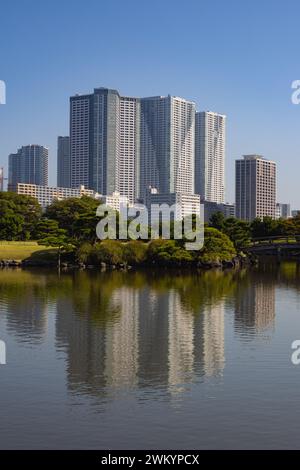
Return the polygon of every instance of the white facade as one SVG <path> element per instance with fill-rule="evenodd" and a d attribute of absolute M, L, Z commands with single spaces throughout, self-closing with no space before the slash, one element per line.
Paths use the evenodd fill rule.
<path fill-rule="evenodd" d="M 31 184 L 22 183 L 18 183 L 16 189 L 17 194 L 20 194 L 30 196 L 36 198 L 43 209 L 52 204 L 56 200 L 62 200 L 74 197 L 79 198 L 83 196 L 95 197 L 96 195 L 93 190 L 86 189 L 83 185 L 78 188 L 64 188 L 43 186 Z"/>
<path fill-rule="evenodd" d="M 195 131 L 195 104 L 182 98 L 169 96 L 164 97 L 141 98 L 141 121 L 140 150 L 141 154 L 140 165 L 140 195 L 144 199 L 148 186 L 156 187 L 160 193 L 181 193 L 194 194 L 194 189 L 195 151 L 194 147 Z"/>
<path fill-rule="evenodd" d="M 131 204 L 139 197 L 139 120 L 140 110 L 139 101 L 134 98 L 120 97 L 119 102 L 119 136 L 117 158 L 116 185 L 116 189 L 122 196 L 126 196 Z"/>
<path fill-rule="evenodd" d="M 115 192 L 111 195 L 100 195 L 99 199 L 100 199 L 101 203 L 105 204 L 106 206 L 110 207 L 119 212 L 120 212 L 121 207 L 126 207 L 129 205 L 129 201 L 127 196 L 121 196 L 119 192 Z"/>
<path fill-rule="evenodd" d="M 225 155 L 226 133 L 226 116 L 218 113 L 207 111 L 209 112 L 200 112 L 196 113 L 195 128 L 195 192 L 207 201 L 219 203 L 225 203 Z"/>
<path fill-rule="evenodd" d="M 159 205 L 166 204 L 170 207 L 176 204 L 176 211 L 174 215 L 174 220 L 181 220 L 187 216 L 194 214 L 201 218 L 201 211 L 200 196 L 195 194 L 179 193 L 168 193 L 162 194 L 151 192 L 153 193 L 148 194 L 147 201 L 147 206 L 149 215 L 155 216 L 156 211 L 150 209 L 152 205 Z M 160 214 L 157 212 L 158 216 Z"/>

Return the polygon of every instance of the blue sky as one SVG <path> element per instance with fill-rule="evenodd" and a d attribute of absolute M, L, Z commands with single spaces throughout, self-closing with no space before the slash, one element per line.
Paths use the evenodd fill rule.
<path fill-rule="evenodd" d="M 228 116 L 227 133 L 227 149 L 226 200 L 234 201 L 234 160 L 243 154 L 258 153 L 278 162 L 278 201 L 292 203 L 293 208 L 300 208 L 299 176 L 300 172 L 300 107 L 291 103 L 291 82 L 300 78 L 299 41 L 300 19 L 300 3 L 296 0 L 275 1 L 269 0 L 236 1 L 172 0 L 116 0 L 104 1 L 98 0 L 73 1 L 0 0 L 0 80 L 5 80 L 7 87 L 7 104 L 0 107 L 0 165 L 7 167 L 7 155 L 23 144 L 37 143 L 49 146 L 50 184 L 56 184 L 56 136 L 68 134 L 69 95 L 93 91 L 94 87 L 105 86 L 118 89 L 122 95 L 143 96 L 172 94 L 194 100 L 199 110 L 210 110 L 224 113 Z"/>

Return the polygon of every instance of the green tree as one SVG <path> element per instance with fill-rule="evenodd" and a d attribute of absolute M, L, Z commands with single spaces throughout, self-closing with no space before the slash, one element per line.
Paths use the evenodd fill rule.
<path fill-rule="evenodd" d="M 147 244 L 137 240 L 133 240 L 122 244 L 123 253 L 123 257 L 126 263 L 130 265 L 137 265 L 142 263 L 145 261 L 147 254 Z"/>
<path fill-rule="evenodd" d="M 147 260 L 155 263 L 159 265 L 164 265 L 168 264 L 179 265 L 193 262 L 193 253 L 180 246 L 180 244 L 175 240 L 169 240 L 157 239 L 150 242 L 147 253 Z"/>
<path fill-rule="evenodd" d="M 233 243 L 227 235 L 212 227 L 206 227 L 205 230 L 204 248 L 197 253 L 197 259 L 206 263 L 213 262 L 217 262 L 230 261 L 237 255 L 236 250 Z"/>
<path fill-rule="evenodd" d="M 41 234 L 41 238 L 38 239 L 38 243 L 41 245 L 55 247 L 57 248 L 57 261 L 58 267 L 60 270 L 61 262 L 61 254 L 70 251 L 74 250 L 74 245 L 70 243 L 66 230 L 59 228 L 58 222 L 54 221 L 50 221 L 47 219 L 40 221 L 40 227 L 37 227 L 37 230 L 41 230 L 39 233 Z M 48 228 L 47 234 L 42 230 L 47 226 Z"/>
<path fill-rule="evenodd" d="M 96 210 L 100 202 L 90 197 L 84 196 L 80 198 L 70 198 L 60 201 L 54 201 L 46 210 L 46 217 L 57 221 L 60 228 L 66 230 L 68 236 L 74 240 L 80 240 L 87 239 L 91 240 L 96 239 L 96 226 L 99 219 L 96 216 Z"/>
<path fill-rule="evenodd" d="M 37 223 L 32 234 L 34 239 L 39 240 L 48 236 L 56 236 L 56 234 L 61 233 L 60 230 L 58 223 L 56 220 L 49 219 L 45 217 L 42 217 Z M 62 233 L 66 234 L 66 230 Z"/>
<path fill-rule="evenodd" d="M 0 240 L 18 240 L 22 239 L 23 230 L 24 226 L 24 219 L 21 215 L 16 212 L 15 204 L 10 201 L 4 199 L 0 199 Z"/>
<path fill-rule="evenodd" d="M 86 263 L 90 261 L 88 260 L 91 260 L 94 248 L 92 244 L 88 242 L 83 242 L 85 243 L 80 244 L 76 251 L 76 259 L 81 263 Z"/>
<path fill-rule="evenodd" d="M 233 243 L 236 249 L 240 250 L 244 247 L 248 246 L 250 242 L 250 224 L 246 221 L 237 219 L 233 217 L 225 219 L 223 231 L 230 239 Z"/>
<path fill-rule="evenodd" d="M 213 213 L 210 219 L 210 226 L 219 230 L 222 231 L 224 230 L 225 221 L 225 217 L 223 213 L 219 211 L 220 212 Z"/>
<path fill-rule="evenodd" d="M 251 234 L 253 238 L 259 238 L 277 236 L 283 235 L 285 232 L 285 225 L 283 220 L 281 219 L 276 220 L 270 217 L 265 217 L 262 219 L 258 218 L 254 219 L 251 223 Z"/>
<path fill-rule="evenodd" d="M 11 192 L 0 192 L 0 214 L 2 230 L 2 236 L 9 240 L 26 240 L 30 239 L 35 226 L 41 215 L 41 208 L 36 199 L 28 196 L 21 195 Z M 9 228 L 9 227 L 11 227 L 11 232 Z"/>
<path fill-rule="evenodd" d="M 117 265 L 121 264 L 125 262 L 125 260 L 123 256 L 122 243 L 116 240 L 107 239 L 95 244 L 93 252 L 93 258 L 96 263 L 99 264 L 103 262 L 109 265 Z"/>

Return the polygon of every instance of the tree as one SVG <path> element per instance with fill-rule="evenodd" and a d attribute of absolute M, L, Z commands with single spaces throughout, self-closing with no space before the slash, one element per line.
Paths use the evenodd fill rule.
<path fill-rule="evenodd" d="M 93 250 L 94 248 L 92 244 L 88 242 L 84 242 L 77 248 L 76 255 L 76 259 L 81 263 L 86 263 L 90 260 L 93 253 Z"/>
<path fill-rule="evenodd" d="M 147 253 L 147 260 L 155 263 L 161 265 L 171 264 L 175 265 L 179 265 L 193 262 L 193 253 L 180 246 L 180 244 L 175 240 L 171 240 L 157 239 L 150 242 Z"/>
<path fill-rule="evenodd" d="M 123 256 L 126 263 L 130 265 L 137 265 L 142 263 L 145 261 L 147 253 L 147 244 L 140 241 L 134 240 L 122 244 L 123 252 Z"/>
<path fill-rule="evenodd" d="M 61 262 L 61 253 L 74 249 L 74 245 L 70 243 L 67 235 L 67 231 L 63 229 L 59 228 L 57 221 L 46 219 L 42 219 L 38 224 L 37 229 L 37 234 L 41 235 L 38 239 L 38 244 L 48 246 L 57 247 L 58 267 L 60 270 Z M 47 232 L 45 232 L 45 228 L 47 228 Z"/>
<path fill-rule="evenodd" d="M 250 224 L 246 221 L 237 219 L 233 217 L 225 219 L 223 231 L 230 239 L 233 243 L 236 249 L 240 250 L 244 247 L 248 246 L 250 242 Z"/>
<path fill-rule="evenodd" d="M 122 248 L 122 243 L 116 240 L 107 239 L 102 241 L 98 243 L 94 246 L 93 254 L 93 258 L 98 265 L 103 262 L 109 265 L 118 265 L 124 263 L 124 260 Z"/>
<path fill-rule="evenodd" d="M 210 219 L 210 226 L 217 229 L 221 231 L 224 229 L 225 221 L 225 217 L 223 213 L 219 211 L 213 214 L 212 215 Z"/>
<path fill-rule="evenodd" d="M 214 262 L 231 261 L 236 255 L 236 250 L 232 242 L 227 235 L 212 227 L 206 227 L 205 230 L 205 237 L 204 246 L 202 250 L 197 253 L 197 259 L 206 263 L 209 262 Z"/>
<path fill-rule="evenodd" d="M 45 216 L 50 219 L 55 220 L 58 222 L 59 227 L 66 230 L 69 237 L 75 240 L 91 239 L 90 240 L 96 239 L 96 227 L 98 220 L 96 216 L 96 210 L 100 202 L 90 197 L 84 196 L 80 198 L 70 198 L 60 201 L 54 201 L 46 210 Z"/>
<path fill-rule="evenodd" d="M 4 199 L 0 199 L 0 240 L 18 240 L 22 239 L 22 236 L 24 224 L 24 218 L 16 212 L 15 205 L 9 201 Z"/>
<path fill-rule="evenodd" d="M 277 236 L 283 235 L 285 232 L 285 225 L 283 219 L 276 220 L 270 217 L 265 217 L 262 219 L 258 218 L 254 219 L 251 223 L 251 234 L 253 238 L 259 238 Z"/>
<path fill-rule="evenodd" d="M 32 234 L 34 239 L 39 240 L 48 236 L 56 236 L 60 229 L 57 221 L 49 219 L 45 217 L 42 217 L 37 223 Z M 64 230 L 64 234 L 66 233 Z"/>
<path fill-rule="evenodd" d="M 1 238 L 9 240 L 26 240 L 30 239 L 35 226 L 41 215 L 41 208 L 36 199 L 29 196 L 21 195 L 11 192 L 0 192 L 0 205 L 1 227 L 2 231 Z"/>

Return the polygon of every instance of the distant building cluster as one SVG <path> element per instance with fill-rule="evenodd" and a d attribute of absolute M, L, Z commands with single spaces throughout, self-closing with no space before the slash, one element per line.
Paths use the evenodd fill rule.
<path fill-rule="evenodd" d="M 235 204 L 225 203 L 225 188 L 226 115 L 209 111 L 197 112 L 194 102 L 175 96 L 158 96 L 141 98 L 121 96 L 117 90 L 105 88 L 96 88 L 92 93 L 70 97 L 70 136 L 59 136 L 57 147 L 57 188 L 48 187 L 48 148 L 38 145 L 29 145 L 22 147 L 14 154 L 9 155 L 8 190 L 35 195 L 44 208 L 56 198 L 66 198 L 72 191 L 72 197 L 80 197 L 84 191 L 93 197 L 98 197 L 109 206 L 119 208 L 122 203 L 132 205 L 139 203 L 149 204 L 151 200 L 159 203 L 176 201 L 182 205 L 182 213 L 200 213 L 200 203 L 204 204 L 204 215 L 206 223 L 216 211 L 227 217 L 235 216 L 248 222 L 257 217 L 288 218 L 291 214 L 290 205 L 277 203 L 276 194 L 276 163 L 258 155 L 247 155 L 236 161 L 235 191 L 236 195 Z M 0 185 L 3 189 L 3 169 L 0 173 Z"/>

